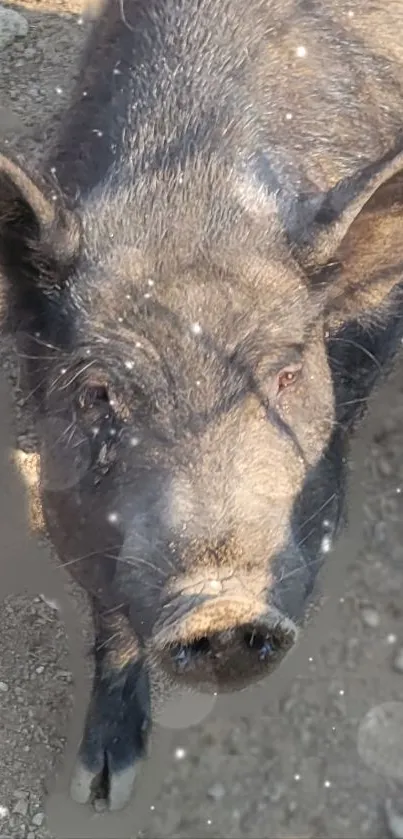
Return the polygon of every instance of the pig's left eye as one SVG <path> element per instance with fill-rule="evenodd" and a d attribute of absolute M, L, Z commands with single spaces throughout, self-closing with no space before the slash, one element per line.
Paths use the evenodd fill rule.
<path fill-rule="evenodd" d="M 302 366 L 291 366 L 281 370 L 277 375 L 277 394 L 279 395 L 286 389 L 296 384 L 301 374 Z"/>

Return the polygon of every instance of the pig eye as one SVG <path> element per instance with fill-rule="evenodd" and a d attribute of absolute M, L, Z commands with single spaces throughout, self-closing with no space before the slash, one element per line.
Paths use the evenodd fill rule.
<path fill-rule="evenodd" d="M 290 366 L 280 371 L 277 376 L 277 393 L 280 394 L 286 389 L 296 384 L 300 376 L 301 372 L 301 366 Z"/>
<path fill-rule="evenodd" d="M 97 407 L 106 407 L 110 402 L 108 389 L 106 385 L 97 382 L 91 383 L 86 383 L 79 396 L 80 407 L 86 410 Z"/>

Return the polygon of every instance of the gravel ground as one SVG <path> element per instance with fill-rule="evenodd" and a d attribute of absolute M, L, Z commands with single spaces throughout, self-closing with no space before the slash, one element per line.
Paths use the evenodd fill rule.
<path fill-rule="evenodd" d="M 151 808 L 143 837 L 166 838 L 243 837 L 273 839 L 385 839 L 394 825 L 395 835 L 403 836 L 403 818 L 398 819 L 397 808 L 403 805 L 403 656 L 403 358 L 391 379 L 377 394 L 362 431 L 360 445 L 366 444 L 366 457 L 353 481 L 365 500 L 358 507 L 361 529 L 360 538 L 329 558 L 329 573 L 323 584 L 326 599 L 284 676 L 267 686 L 261 712 L 251 713 L 246 701 L 243 715 L 215 714 L 198 726 L 176 733 L 164 784 Z M 37 592 L 7 596 L 0 608 L 0 836 L 15 839 L 60 839 L 48 829 L 45 808 L 49 784 L 62 761 L 72 715 L 76 671 L 71 659 L 71 638 L 54 603 Z M 24 4 L 2 6 L 22 13 L 28 24 L 2 48 L 0 71 L 0 135 L 11 147 L 36 158 L 56 123 L 58 108 L 64 105 L 87 26 L 79 0 L 26 0 Z M 18 394 L 18 367 L 10 346 L 2 341 L 0 362 L 14 387 L 16 396 L 17 446 L 22 453 L 26 472 L 32 475 L 32 434 Z M 85 597 L 68 582 L 65 595 L 76 611 L 76 626 L 85 646 L 91 636 Z M 389 797 L 393 803 L 392 816 L 384 805 Z M 133 828 L 123 839 L 133 839 L 138 834 Z"/>

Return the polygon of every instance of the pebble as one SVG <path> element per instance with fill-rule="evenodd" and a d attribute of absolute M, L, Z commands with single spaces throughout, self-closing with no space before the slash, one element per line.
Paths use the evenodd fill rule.
<path fill-rule="evenodd" d="M 1 681 L 0 682 L 0 691 L 3 692 L 7 692 L 9 688 L 8 687 L 8 686 L 5 682 Z"/>
<path fill-rule="evenodd" d="M 38 812 L 32 819 L 32 824 L 36 825 L 37 826 L 41 826 L 43 822 L 45 817 L 44 813 Z"/>
<path fill-rule="evenodd" d="M 393 468 L 390 462 L 390 461 L 385 458 L 379 458 L 378 463 L 378 467 L 379 471 L 383 476 L 388 477 L 393 473 Z"/>
<path fill-rule="evenodd" d="M 224 787 L 221 783 L 217 783 L 210 787 L 207 794 L 211 798 L 216 801 L 220 800 L 225 797 L 226 792 Z"/>
<path fill-rule="evenodd" d="M 361 615 L 363 623 L 367 626 L 371 628 L 375 628 L 379 626 L 380 620 L 378 612 L 374 608 L 370 607 L 365 607 L 361 609 Z"/>
<path fill-rule="evenodd" d="M 20 798 L 17 802 L 13 809 L 13 813 L 19 814 L 23 816 L 27 815 L 28 809 L 28 805 L 27 801 L 23 798 Z"/>
<path fill-rule="evenodd" d="M 27 839 L 36 839 L 36 834 L 33 832 L 28 832 L 27 837 Z"/>
<path fill-rule="evenodd" d="M 28 33 L 28 23 L 25 17 L 20 13 L 0 5 L 0 51 L 1 51 L 14 42 L 15 39 L 25 37 Z"/>
<path fill-rule="evenodd" d="M 400 673 L 403 673 L 403 648 L 401 648 L 397 653 L 394 659 L 393 666 L 394 670 Z"/>
<path fill-rule="evenodd" d="M 388 828 L 393 839 L 403 839 L 403 813 L 396 809 L 395 805 L 389 798 L 385 803 L 385 814 Z"/>
<path fill-rule="evenodd" d="M 41 594 L 40 593 L 39 600 L 45 603 L 49 608 L 55 611 L 61 611 L 61 607 L 59 601 L 55 599 L 51 598 L 50 599 L 47 595 Z"/>

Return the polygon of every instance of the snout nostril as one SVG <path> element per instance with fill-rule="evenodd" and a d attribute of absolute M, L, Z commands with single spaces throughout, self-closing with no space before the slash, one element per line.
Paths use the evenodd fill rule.
<path fill-rule="evenodd" d="M 211 649 L 210 642 L 208 638 L 204 636 L 190 644 L 190 648 L 192 652 L 196 654 L 199 653 L 208 653 Z"/>
<path fill-rule="evenodd" d="M 254 628 L 248 628 L 244 633 L 243 637 L 245 643 L 249 649 L 256 651 L 258 658 L 262 661 L 266 660 L 269 656 L 276 654 L 279 651 L 280 647 L 279 639 L 272 633 L 270 634 Z"/>
<path fill-rule="evenodd" d="M 280 653 L 286 652 L 292 645 L 293 642 L 290 636 L 284 632 L 279 628 L 271 629 L 264 627 L 249 626 L 244 628 L 243 635 L 243 640 L 245 644 L 250 650 L 255 651 L 258 655 L 259 660 L 264 661 L 271 657 L 276 657 Z"/>
<path fill-rule="evenodd" d="M 186 645 L 177 645 L 171 649 L 171 655 L 176 668 L 180 670 L 184 669 L 194 658 L 208 655 L 211 651 L 211 645 L 209 639 L 204 636 Z"/>

